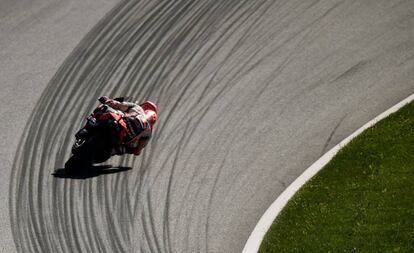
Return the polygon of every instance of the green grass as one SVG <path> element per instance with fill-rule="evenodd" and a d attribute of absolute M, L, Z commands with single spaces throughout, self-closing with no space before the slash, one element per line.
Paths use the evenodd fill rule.
<path fill-rule="evenodd" d="M 296 193 L 274 222 L 265 237 L 259 252 L 414 252 L 414 103 L 411 103 L 364 132 L 341 150 L 321 171 Z"/>

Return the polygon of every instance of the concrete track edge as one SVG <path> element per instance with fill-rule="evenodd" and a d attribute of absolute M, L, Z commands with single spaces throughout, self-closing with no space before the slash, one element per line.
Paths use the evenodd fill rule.
<path fill-rule="evenodd" d="M 293 182 L 288 186 L 271 205 L 262 216 L 249 237 L 243 249 L 242 253 L 254 253 L 258 252 L 261 243 L 266 233 L 280 212 L 287 203 L 302 186 L 325 166 L 337 153 L 340 149 L 364 131 L 404 106 L 414 100 L 414 93 L 373 119 L 357 130 L 326 153 L 308 168 Z"/>

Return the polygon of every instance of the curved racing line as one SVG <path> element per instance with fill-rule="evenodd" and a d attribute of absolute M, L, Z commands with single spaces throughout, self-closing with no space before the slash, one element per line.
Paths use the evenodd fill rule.
<path fill-rule="evenodd" d="M 56 73 L 38 102 L 27 125 L 14 161 L 10 183 L 10 216 L 15 244 L 19 252 L 239 252 L 262 212 L 298 175 L 323 153 L 377 113 L 414 91 L 413 33 L 413 1 L 311 1 L 291 0 L 281 1 L 251 0 L 161 1 L 122 1 L 85 37 Z M 140 157 L 127 156 L 110 160 L 109 165 L 134 168 L 127 171 L 80 180 L 54 178 L 50 173 L 62 167 L 69 155 L 74 133 L 83 123 L 83 119 L 97 104 L 96 98 L 102 95 L 114 96 L 127 95 L 139 101 L 149 99 L 159 104 L 160 116 L 152 141 Z"/>

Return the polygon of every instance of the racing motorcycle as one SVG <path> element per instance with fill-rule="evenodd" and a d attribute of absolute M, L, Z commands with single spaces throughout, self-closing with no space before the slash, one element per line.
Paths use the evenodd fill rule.
<path fill-rule="evenodd" d="M 87 123 L 75 135 L 76 138 L 71 150 L 71 156 L 65 164 L 65 169 L 68 174 L 91 166 L 96 163 L 101 163 L 106 161 L 112 156 L 111 151 L 115 146 L 121 144 L 122 134 L 127 128 L 125 121 L 123 119 L 124 113 L 118 110 L 113 109 L 105 104 L 100 104 L 87 119 Z M 125 101 L 123 97 L 113 99 L 121 102 Z"/>

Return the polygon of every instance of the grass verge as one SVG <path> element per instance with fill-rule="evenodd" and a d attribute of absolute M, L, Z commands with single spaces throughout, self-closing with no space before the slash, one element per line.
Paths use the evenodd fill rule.
<path fill-rule="evenodd" d="M 288 203 L 274 222 L 265 237 L 260 248 L 259 252 L 399 252 L 414 252 L 414 103 L 410 103 L 401 109 L 362 133 L 342 149 L 338 153 L 320 172 L 300 189 Z"/>

